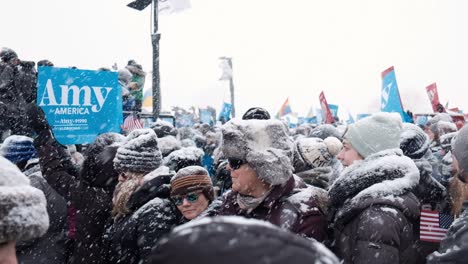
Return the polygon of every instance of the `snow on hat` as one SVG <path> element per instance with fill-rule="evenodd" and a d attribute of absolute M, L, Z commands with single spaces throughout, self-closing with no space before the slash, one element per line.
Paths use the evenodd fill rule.
<path fill-rule="evenodd" d="M 202 158 L 204 153 L 201 149 L 194 147 L 186 147 L 188 148 L 183 148 L 179 150 L 174 151 L 164 158 L 164 165 L 177 172 L 184 167 L 198 165 L 202 166 Z"/>
<path fill-rule="evenodd" d="M 412 159 L 420 159 L 425 155 L 429 148 L 430 144 L 430 140 L 426 133 L 418 126 L 410 123 L 404 123 L 402 126 L 402 131 L 400 137 L 400 147 L 404 154 L 406 156 Z"/>
<path fill-rule="evenodd" d="M 296 145 L 296 149 L 299 155 L 298 156 L 308 165 L 309 169 L 320 167 L 325 167 L 330 166 L 335 156 L 338 154 L 342 147 L 340 140 L 334 137 L 329 137 L 324 140 L 317 138 L 301 138 L 297 141 Z"/>
<path fill-rule="evenodd" d="M 33 139 L 29 137 L 25 136 L 17 135 L 12 135 L 5 139 L 0 149 L 0 154 L 10 161 L 16 164 L 20 162 L 29 160 L 37 157 L 37 153 L 35 148 L 33 144 Z"/>
<path fill-rule="evenodd" d="M 292 160 L 294 144 L 290 138 L 284 124 L 277 120 L 238 120 L 234 119 L 224 124 L 222 128 L 223 140 L 221 150 L 226 158 L 235 158 L 244 160 L 254 169 L 260 179 L 272 185 L 279 185 L 285 183 L 293 174 Z"/>
<path fill-rule="evenodd" d="M 387 149 L 400 148 L 400 137 L 402 122 L 400 115 L 396 113 L 379 112 L 360 120 L 355 123 L 349 125 L 348 129 L 344 136 L 353 147 L 361 156 L 365 158 L 370 155 Z"/>
<path fill-rule="evenodd" d="M 162 161 L 162 156 L 158 146 L 157 137 L 155 133 L 152 129 L 136 129 L 129 134 L 125 143 L 124 143 L 117 149 L 117 153 L 114 159 L 114 166 L 117 170 L 134 172 L 147 173 L 159 167 Z"/>
<path fill-rule="evenodd" d="M 310 132 L 309 137 L 324 139 L 326 139 L 328 137 L 334 137 L 340 140 L 342 140 L 342 133 L 340 133 L 338 129 L 332 125 L 328 124 L 324 124 L 320 125 L 315 128 Z"/>
<path fill-rule="evenodd" d="M 271 118 L 269 112 L 266 110 L 260 107 L 252 107 L 245 112 L 242 118 L 244 120 L 249 120 L 253 119 L 262 120 L 267 120 Z"/>
<path fill-rule="evenodd" d="M 451 151 L 451 145 L 453 138 L 458 134 L 458 130 L 457 132 L 453 132 L 442 135 L 441 135 L 439 140 L 442 148 L 446 153 L 450 151 Z"/>
<path fill-rule="evenodd" d="M 13 50 L 9 48 L 5 47 L 1 49 L 0 54 L 0 59 L 5 62 L 7 62 L 14 58 L 18 58 L 18 57 L 17 53 Z"/>
<path fill-rule="evenodd" d="M 46 207 L 46 200 L 43 192 L 31 186 L 29 180 L 17 167 L 5 158 L 0 157 L 0 243 L 4 243 L 10 241 L 19 241 L 28 240 L 40 237 L 45 234 L 49 226 L 49 218 Z"/>
<path fill-rule="evenodd" d="M 434 124 L 430 127 L 433 133 L 440 135 L 443 135 L 449 133 L 458 131 L 456 126 L 453 122 L 445 121 L 438 121 L 438 122 Z"/>
<path fill-rule="evenodd" d="M 158 120 L 154 123 L 150 125 L 151 129 L 153 129 L 159 138 L 161 138 L 169 135 L 174 136 L 178 135 L 177 134 L 177 132 L 173 125 L 170 123 L 162 120 Z"/>
<path fill-rule="evenodd" d="M 171 196 L 183 195 L 193 191 L 202 190 L 208 200 L 213 201 L 214 199 L 214 194 L 213 185 L 210 177 L 206 169 L 200 166 L 189 166 L 179 170 L 175 176 L 171 180 Z"/>
<path fill-rule="evenodd" d="M 186 138 L 186 139 L 181 140 L 181 147 L 183 148 L 192 147 L 196 147 L 196 143 L 191 139 Z"/>
<path fill-rule="evenodd" d="M 158 143 L 158 146 L 161 152 L 163 157 L 165 157 L 169 155 L 172 152 L 181 148 L 181 144 L 179 140 L 178 140 L 173 136 L 166 136 L 157 139 Z"/>
<path fill-rule="evenodd" d="M 458 133 L 452 144 L 452 152 L 458 162 L 460 169 L 464 171 L 468 171 L 468 127 L 466 124 Z"/>
<path fill-rule="evenodd" d="M 118 70 L 118 80 L 124 84 L 129 84 L 132 78 L 132 73 L 127 69 L 125 68 L 123 68 Z"/>

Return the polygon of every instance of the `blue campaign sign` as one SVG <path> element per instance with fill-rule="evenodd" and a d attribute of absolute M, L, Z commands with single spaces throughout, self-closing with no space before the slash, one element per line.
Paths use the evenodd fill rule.
<path fill-rule="evenodd" d="M 337 105 L 332 104 L 328 104 L 329 106 L 329 108 L 333 116 L 334 117 L 338 117 L 338 110 L 339 106 Z"/>
<path fill-rule="evenodd" d="M 83 70 L 63 68 L 47 67 L 39 67 L 38 71 L 37 98 L 37 104 L 43 109 L 57 139 L 62 144 L 81 144 L 93 142 L 97 135 L 107 132 L 120 132 L 120 127 L 122 123 L 122 104 L 121 89 L 118 83 L 118 75 L 116 72 Z"/>
<path fill-rule="evenodd" d="M 404 121 L 407 120 L 406 114 L 403 109 L 396 79 L 394 68 L 390 67 L 389 69 L 385 70 L 382 74 L 382 84 L 381 107 L 381 112 L 395 112 L 399 113 Z"/>

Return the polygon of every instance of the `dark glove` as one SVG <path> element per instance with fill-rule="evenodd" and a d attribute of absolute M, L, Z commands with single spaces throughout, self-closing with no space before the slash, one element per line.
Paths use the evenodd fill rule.
<path fill-rule="evenodd" d="M 26 111 L 28 122 L 31 127 L 36 133 L 40 133 L 42 131 L 51 129 L 51 128 L 46 119 L 44 111 L 38 106 L 34 103 L 30 103 L 26 105 Z"/>

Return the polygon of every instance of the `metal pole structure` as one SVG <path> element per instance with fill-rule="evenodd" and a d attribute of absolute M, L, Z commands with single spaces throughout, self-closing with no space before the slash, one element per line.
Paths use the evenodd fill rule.
<path fill-rule="evenodd" d="M 153 31 L 151 36 L 153 49 L 153 64 L 152 81 L 153 103 L 153 114 L 155 121 L 159 117 L 161 106 L 161 98 L 160 83 L 159 60 L 159 45 L 160 35 L 158 32 L 158 0 L 153 0 L 153 8 L 154 16 L 153 14 L 154 24 Z"/>
<path fill-rule="evenodd" d="M 233 74 L 232 74 L 229 80 L 230 86 L 231 101 L 232 107 L 231 113 L 233 119 L 235 116 L 235 105 L 234 101 L 235 101 L 234 93 L 234 89 Z M 230 66 L 231 70 L 233 70 L 232 63 L 232 58 L 227 58 L 229 66 Z"/>
<path fill-rule="evenodd" d="M 155 120 L 159 117 L 161 105 L 160 79 L 159 66 L 159 45 L 160 35 L 158 32 L 158 0 L 136 0 L 126 5 L 129 7 L 141 11 L 143 10 L 153 2 L 153 17 L 154 21 L 153 31 L 151 34 L 151 38 L 153 50 L 153 63 L 152 80 L 153 102 L 153 115 Z"/>

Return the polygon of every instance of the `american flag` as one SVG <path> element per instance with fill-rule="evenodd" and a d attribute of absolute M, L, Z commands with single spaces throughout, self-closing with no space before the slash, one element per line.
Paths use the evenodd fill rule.
<path fill-rule="evenodd" d="M 434 242 L 438 243 L 442 241 L 445 237 L 448 230 L 450 226 L 454 220 L 454 217 L 450 215 L 440 213 L 436 211 L 424 210 L 421 211 L 420 226 L 420 241 Z"/>
<path fill-rule="evenodd" d="M 128 132 L 130 132 L 136 129 L 140 129 L 143 128 L 143 124 L 136 114 L 130 114 L 124 121 L 124 123 L 122 127 L 122 129 Z"/>

